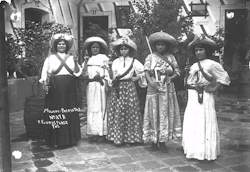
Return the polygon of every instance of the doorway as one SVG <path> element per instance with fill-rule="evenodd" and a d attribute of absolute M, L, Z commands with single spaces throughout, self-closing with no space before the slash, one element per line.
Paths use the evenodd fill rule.
<path fill-rule="evenodd" d="M 108 32 L 108 16 L 84 16 L 83 19 L 83 35 L 85 31 L 89 29 L 90 29 L 91 23 L 93 24 L 97 24 L 100 28 Z"/>
<path fill-rule="evenodd" d="M 25 21 L 28 21 L 29 21 L 41 24 L 42 20 L 42 14 L 39 10 L 30 8 L 26 9 L 25 10 Z M 28 29 L 27 26 L 26 22 L 25 23 L 25 28 Z"/>
<path fill-rule="evenodd" d="M 247 9 L 236 9 L 230 10 L 232 9 L 228 10 L 225 10 L 225 41 L 224 56 L 225 54 L 224 62 L 229 66 L 230 66 L 232 71 L 237 71 L 239 65 L 246 65 L 247 63 L 245 57 L 248 50 L 247 44 L 247 40 L 246 39 L 248 35 L 247 30 L 247 17 L 248 13 Z"/>

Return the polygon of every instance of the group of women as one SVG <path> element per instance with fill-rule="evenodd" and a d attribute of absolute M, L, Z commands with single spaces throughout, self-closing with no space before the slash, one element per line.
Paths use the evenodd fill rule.
<path fill-rule="evenodd" d="M 127 37 L 123 37 L 113 42 L 112 47 L 117 56 L 110 66 L 109 59 L 106 55 L 108 48 L 107 43 L 100 37 L 91 37 L 86 40 L 83 45 L 84 52 L 87 51 L 84 61 L 82 65 L 78 65 L 78 58 L 69 54 L 68 52 L 72 46 L 73 40 L 71 36 L 63 34 L 55 34 L 52 38 L 52 45 L 54 52 L 45 60 L 40 81 L 43 84 L 46 91 L 44 116 L 45 126 L 45 140 L 46 144 L 57 147 L 63 147 L 75 145 L 81 138 L 79 115 L 79 109 L 76 102 L 76 78 L 81 75 L 87 83 L 86 93 L 87 101 L 87 134 L 90 142 L 101 142 L 108 140 L 118 146 L 124 144 L 128 146 L 135 143 L 151 142 L 151 151 L 159 150 L 163 152 L 169 152 L 165 142 L 174 138 L 182 138 L 182 142 L 183 150 L 187 158 L 195 158 L 201 160 L 215 160 L 219 154 L 219 135 L 214 104 L 213 92 L 217 90 L 223 84 L 229 85 L 230 81 L 228 75 L 219 63 L 208 59 L 213 53 L 216 43 L 206 36 L 196 36 L 194 40 L 189 44 L 189 49 L 193 51 L 198 60 L 191 67 L 187 66 L 187 71 L 188 101 L 184 116 L 183 130 L 181 124 L 179 108 L 174 84 L 174 80 L 181 74 L 176 60 L 169 50 L 177 44 L 176 39 L 163 31 L 150 34 L 148 41 L 152 52 L 146 57 L 144 65 L 134 57 L 137 50 L 137 46 L 135 42 Z M 135 85 L 136 81 L 140 87 L 147 88 L 144 115 L 140 109 L 140 104 Z"/>

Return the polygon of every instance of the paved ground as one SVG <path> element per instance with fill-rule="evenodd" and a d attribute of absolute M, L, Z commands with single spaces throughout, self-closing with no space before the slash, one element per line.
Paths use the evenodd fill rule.
<path fill-rule="evenodd" d="M 17 150 L 22 152 L 22 156 L 19 160 L 12 157 L 12 166 L 13 172 L 75 172 L 80 171 L 84 172 L 101 171 L 105 171 L 110 172 L 115 171 L 119 172 L 126 171 L 154 171 L 177 172 L 185 171 L 194 172 L 202 171 L 217 172 L 250 172 L 250 101 L 246 99 L 238 99 L 234 96 L 232 91 L 228 91 L 227 94 L 220 94 L 216 100 L 217 104 L 216 107 L 217 111 L 219 128 L 221 135 L 221 154 L 216 161 L 202 161 L 186 159 L 181 150 L 179 150 L 181 144 L 180 140 L 168 141 L 167 146 L 170 151 L 169 153 L 155 152 L 150 152 L 150 144 L 134 145 L 130 147 L 123 146 L 117 147 L 110 143 L 93 144 L 88 142 L 86 134 L 86 127 L 85 123 L 86 119 L 83 115 L 82 119 L 82 139 L 78 145 L 70 148 L 60 150 L 45 146 L 42 140 L 27 140 L 23 119 L 23 111 L 10 114 L 11 130 L 11 147 L 12 151 Z"/>

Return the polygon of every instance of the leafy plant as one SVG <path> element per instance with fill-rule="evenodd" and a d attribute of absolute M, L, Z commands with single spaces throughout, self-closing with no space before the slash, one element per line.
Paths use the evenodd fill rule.
<path fill-rule="evenodd" d="M 10 39 L 12 42 L 13 50 L 14 52 L 9 51 L 9 55 L 15 54 L 19 56 L 21 55 L 21 59 L 19 57 L 16 63 L 16 70 L 23 74 L 27 80 L 32 86 L 33 96 L 40 96 L 40 86 L 39 81 L 44 61 L 49 54 L 51 49 L 50 41 L 53 34 L 60 33 L 70 33 L 70 28 L 64 26 L 60 24 L 53 22 L 45 22 L 41 24 L 29 21 L 27 21 L 27 28 L 14 28 L 15 35 L 9 35 Z M 38 75 L 38 77 L 30 77 L 22 71 L 22 66 L 27 65 L 31 66 L 30 71 L 34 75 Z M 20 47 L 17 43 L 23 42 L 23 44 L 25 51 L 20 51 Z M 17 56 L 12 56 L 15 57 Z"/>

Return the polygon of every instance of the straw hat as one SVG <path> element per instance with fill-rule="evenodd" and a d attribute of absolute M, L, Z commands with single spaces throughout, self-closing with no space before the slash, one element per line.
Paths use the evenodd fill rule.
<path fill-rule="evenodd" d="M 211 39 L 203 34 L 199 34 L 201 35 L 196 35 L 192 42 L 189 43 L 188 46 L 189 49 L 193 49 L 196 45 L 201 44 L 210 46 L 214 51 L 217 47 L 217 46 L 216 42 Z"/>
<path fill-rule="evenodd" d="M 86 51 L 88 47 L 91 43 L 97 42 L 100 43 L 105 50 L 108 50 L 108 48 L 107 44 L 102 38 L 95 36 L 91 37 L 90 37 L 86 39 L 83 45 L 83 50 Z"/>
<path fill-rule="evenodd" d="M 149 42 L 152 47 L 154 47 L 154 46 L 156 42 L 161 42 L 159 41 L 165 42 L 170 45 L 172 46 L 176 46 L 177 44 L 177 43 L 176 39 L 172 36 L 162 31 L 158 32 L 156 32 L 150 35 L 149 38 Z"/>
<path fill-rule="evenodd" d="M 135 51 L 137 51 L 137 46 L 135 42 L 129 38 L 127 37 L 123 37 L 121 38 L 120 38 L 115 41 L 114 41 L 112 45 L 113 45 L 113 49 L 116 50 L 117 50 L 117 48 L 121 45 L 126 45 L 130 47 Z"/>
<path fill-rule="evenodd" d="M 57 34 L 55 34 L 52 36 L 51 43 L 53 49 L 56 50 L 56 48 L 55 41 L 59 39 L 61 39 L 65 40 L 68 44 L 69 47 L 66 48 L 69 50 L 72 48 L 73 42 L 73 36 L 71 35 L 60 33 Z"/>

